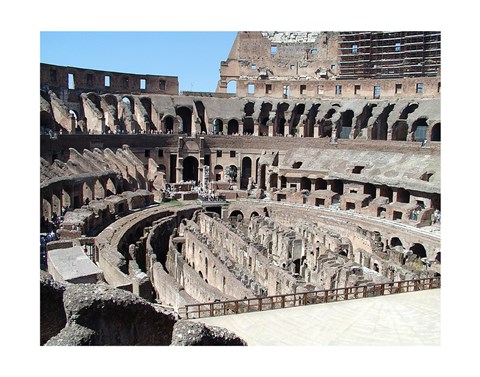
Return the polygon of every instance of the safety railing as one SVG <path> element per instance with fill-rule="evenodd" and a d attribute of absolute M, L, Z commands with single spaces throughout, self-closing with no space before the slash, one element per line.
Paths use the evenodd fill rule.
<path fill-rule="evenodd" d="M 433 277 L 419 279 L 367 285 L 297 293 L 224 301 L 202 303 L 185 305 L 184 307 L 179 308 L 179 316 L 186 319 L 210 317 L 216 316 L 254 312 L 308 305 L 372 297 L 417 291 L 439 288 L 441 287 L 441 282 L 440 277 Z"/>

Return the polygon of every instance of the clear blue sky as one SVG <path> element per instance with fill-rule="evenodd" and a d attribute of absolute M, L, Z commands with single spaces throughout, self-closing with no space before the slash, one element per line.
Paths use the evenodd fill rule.
<path fill-rule="evenodd" d="M 181 91 L 201 91 L 214 92 L 219 78 L 220 61 L 227 59 L 237 33 L 233 32 L 210 32 L 204 31 L 190 32 L 77 32 L 40 32 L 40 59 L 42 63 L 127 73 L 178 76 Z"/>

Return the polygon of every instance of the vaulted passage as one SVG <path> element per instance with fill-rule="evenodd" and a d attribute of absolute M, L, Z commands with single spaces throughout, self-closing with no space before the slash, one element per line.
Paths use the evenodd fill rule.
<path fill-rule="evenodd" d="M 181 117 L 182 123 L 182 132 L 188 134 L 186 135 L 190 135 L 192 130 L 191 128 L 192 124 L 192 113 L 191 109 L 182 106 L 176 109 L 176 114 Z"/>

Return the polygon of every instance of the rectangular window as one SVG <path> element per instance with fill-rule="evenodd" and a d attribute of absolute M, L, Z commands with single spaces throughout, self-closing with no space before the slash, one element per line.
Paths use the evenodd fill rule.
<path fill-rule="evenodd" d="M 236 151 L 230 151 L 230 157 L 236 157 Z"/>
<path fill-rule="evenodd" d="M 300 94 L 302 95 L 306 94 L 306 85 L 300 85 Z"/>
<path fill-rule="evenodd" d="M 106 87 L 110 87 L 111 83 L 110 80 L 111 80 L 110 76 L 106 75 L 104 78 L 104 86 Z"/>
<path fill-rule="evenodd" d="M 314 56 L 315 55 L 318 53 L 317 49 L 312 49 L 311 52 Z"/>
<path fill-rule="evenodd" d="M 352 46 L 352 54 L 357 54 L 358 52 L 358 45 L 354 44 Z"/>
<path fill-rule="evenodd" d="M 254 64 L 252 64 L 251 67 L 252 70 L 256 70 L 257 68 L 258 67 Z"/>
<path fill-rule="evenodd" d="M 128 88 L 129 86 L 129 77 L 124 77 L 123 80 L 123 86 L 124 88 Z"/>
<path fill-rule="evenodd" d="M 166 81 L 164 80 L 160 80 L 159 83 L 159 89 L 163 91 L 166 90 Z"/>
<path fill-rule="evenodd" d="M 146 157 L 150 157 L 150 149 L 146 149 L 144 153 L 145 158 Z"/>
<path fill-rule="evenodd" d="M 336 85 L 335 88 L 335 94 L 337 95 L 341 95 L 342 93 L 342 86 L 340 85 Z"/>
<path fill-rule="evenodd" d="M 283 88 L 283 98 L 289 98 L 290 90 L 290 89 L 289 85 L 284 85 Z"/>
<path fill-rule="evenodd" d="M 379 86 L 374 86 L 374 99 L 379 99 L 381 94 L 381 87 Z"/>
<path fill-rule="evenodd" d="M 146 88 L 146 80 L 144 79 L 140 79 L 140 90 L 145 90 Z"/>
<path fill-rule="evenodd" d="M 423 92 L 423 83 L 417 83 L 416 86 L 416 93 L 418 94 L 422 94 Z"/>
<path fill-rule="evenodd" d="M 248 84 L 248 94 L 254 94 L 255 90 L 255 85 L 253 84 Z"/>
<path fill-rule="evenodd" d="M 204 165 L 209 166 L 210 166 L 210 156 L 211 155 L 207 154 L 205 155 L 204 156 Z"/>
<path fill-rule="evenodd" d="M 266 94 L 271 94 L 272 92 L 272 85 L 270 84 L 266 84 L 265 91 Z"/>
<path fill-rule="evenodd" d="M 159 149 L 158 152 L 158 157 L 163 157 L 163 149 Z"/>
<path fill-rule="evenodd" d="M 68 89 L 72 90 L 75 89 L 75 85 L 74 76 L 73 74 L 68 74 Z"/>
<path fill-rule="evenodd" d="M 317 88 L 317 94 L 322 95 L 320 94 L 324 94 L 324 86 L 322 85 L 318 85 Z"/>
<path fill-rule="evenodd" d="M 291 64 L 293 65 L 290 65 L 290 69 L 293 70 L 295 70 L 295 65 Z"/>
<path fill-rule="evenodd" d="M 355 85 L 354 88 L 354 94 L 356 95 L 360 94 L 361 85 Z"/>
<path fill-rule="evenodd" d="M 276 45 L 272 45 L 271 48 L 271 54 L 273 55 L 277 53 L 277 47 Z"/>
<path fill-rule="evenodd" d="M 216 154 L 218 158 L 219 157 L 222 157 L 222 150 L 217 150 Z"/>
<path fill-rule="evenodd" d="M 395 93 L 397 94 L 401 94 L 402 92 L 402 84 L 395 84 Z"/>

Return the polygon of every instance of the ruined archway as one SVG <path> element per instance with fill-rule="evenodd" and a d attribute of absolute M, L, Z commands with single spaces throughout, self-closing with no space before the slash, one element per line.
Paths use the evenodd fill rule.
<path fill-rule="evenodd" d="M 317 178 L 315 181 L 315 190 L 326 190 L 327 188 L 327 183 L 324 179 L 320 178 Z"/>
<path fill-rule="evenodd" d="M 423 245 L 419 243 L 414 243 L 410 248 L 409 250 L 413 252 L 413 254 L 417 256 L 419 259 L 428 257 L 425 249 Z"/>
<path fill-rule="evenodd" d="M 223 132 L 223 122 L 221 119 L 217 118 L 213 121 L 213 133 L 216 134 L 222 134 Z"/>
<path fill-rule="evenodd" d="M 404 121 L 396 121 L 392 127 L 392 132 L 391 139 L 394 140 L 405 141 L 407 140 L 408 132 L 408 126 L 406 122 Z"/>
<path fill-rule="evenodd" d="M 167 116 L 164 118 L 165 132 L 169 134 L 169 133 L 173 133 L 174 125 L 174 120 L 172 116 Z"/>
<path fill-rule="evenodd" d="M 347 111 L 341 113 L 340 123 L 340 127 L 337 128 L 337 137 L 340 139 L 349 139 L 350 134 L 352 127 L 354 112 L 351 110 L 345 110 Z"/>
<path fill-rule="evenodd" d="M 217 165 L 214 167 L 214 171 L 215 181 L 222 181 L 223 179 L 223 167 L 221 165 Z"/>

